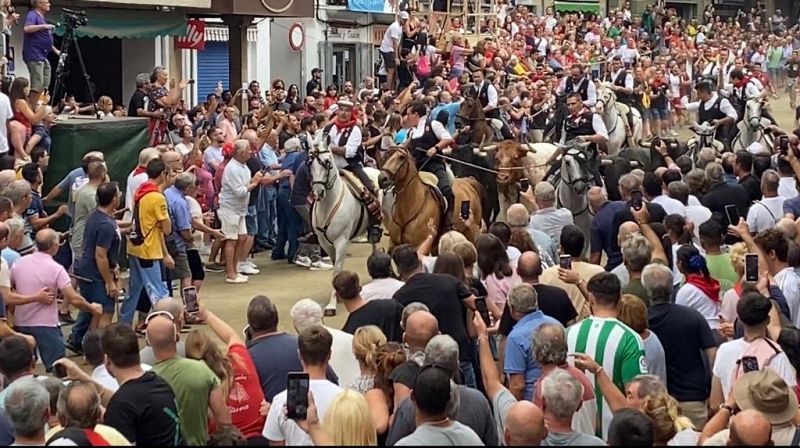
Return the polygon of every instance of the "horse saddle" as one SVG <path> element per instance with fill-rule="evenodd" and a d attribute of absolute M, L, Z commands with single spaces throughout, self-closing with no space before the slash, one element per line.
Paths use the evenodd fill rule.
<path fill-rule="evenodd" d="M 447 209 L 447 202 L 443 195 L 438 187 L 438 180 L 435 174 L 428 172 L 423 171 L 418 173 L 419 178 L 424 185 L 429 188 L 429 189 L 439 205 L 440 209 L 444 214 Z"/>
<path fill-rule="evenodd" d="M 378 201 L 355 174 L 347 170 L 340 170 L 344 183 L 353 195 L 361 201 L 366 207 L 372 217 L 379 221 L 380 221 L 382 212 Z"/>

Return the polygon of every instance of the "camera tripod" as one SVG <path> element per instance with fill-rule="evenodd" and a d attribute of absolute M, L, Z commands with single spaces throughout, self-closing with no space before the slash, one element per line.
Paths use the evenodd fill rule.
<path fill-rule="evenodd" d="M 94 113 L 97 117 L 97 107 L 94 93 L 89 74 L 86 69 L 77 38 L 75 34 L 76 26 L 65 23 L 65 31 L 61 46 L 61 52 L 56 70 L 56 78 L 52 98 L 52 105 L 66 98 L 68 92 L 66 83 L 70 75 L 68 64 L 71 55 L 70 48 L 74 49 L 84 79 L 89 93 Z"/>

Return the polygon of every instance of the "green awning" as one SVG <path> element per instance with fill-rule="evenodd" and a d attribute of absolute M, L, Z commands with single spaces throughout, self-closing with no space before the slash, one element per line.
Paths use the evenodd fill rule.
<path fill-rule="evenodd" d="M 584 12 L 595 13 L 599 12 L 599 3 L 595 2 L 587 2 L 565 1 L 555 1 L 554 4 L 555 10 L 561 12 Z"/>
<path fill-rule="evenodd" d="M 174 12 L 161 12 L 138 10 L 104 9 L 86 9 L 88 20 L 87 24 L 77 28 L 76 33 L 77 37 L 92 37 L 129 39 L 152 38 L 159 36 L 185 36 L 187 24 L 185 14 Z M 65 29 L 63 23 L 54 30 L 57 35 L 63 36 Z M 60 11 L 53 15 L 60 18 Z"/>

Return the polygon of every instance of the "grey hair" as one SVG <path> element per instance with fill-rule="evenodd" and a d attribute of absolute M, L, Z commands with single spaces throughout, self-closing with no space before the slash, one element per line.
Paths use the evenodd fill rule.
<path fill-rule="evenodd" d="M 13 169 L 4 170 L 0 171 L 0 191 L 4 190 L 6 187 L 16 180 L 16 173 Z"/>
<path fill-rule="evenodd" d="M 174 184 L 175 188 L 181 192 L 184 192 L 196 184 L 196 177 L 193 173 L 189 172 L 182 172 L 177 175 L 175 179 Z"/>
<path fill-rule="evenodd" d="M 306 298 L 299 301 L 291 308 L 290 313 L 295 329 L 299 332 L 311 327 L 321 325 L 323 324 L 323 312 L 321 307 L 318 303 L 311 299 Z"/>
<path fill-rule="evenodd" d="M 631 192 L 635 190 L 641 189 L 642 183 L 641 179 L 634 174 L 629 173 L 619 178 L 618 185 L 621 191 L 623 189 L 627 192 Z"/>
<path fill-rule="evenodd" d="M 568 348 L 563 327 L 559 324 L 543 324 L 537 329 L 532 338 L 532 350 L 535 360 L 542 366 L 551 364 L 556 366 L 563 365 L 566 360 Z"/>
<path fill-rule="evenodd" d="M 435 364 L 450 369 L 454 369 L 453 372 L 457 371 L 459 364 L 459 348 L 457 342 L 449 335 L 441 334 L 433 337 L 428 343 L 425 348 L 425 364 Z"/>
<path fill-rule="evenodd" d="M 633 378 L 630 383 L 637 383 L 639 386 L 637 390 L 638 399 L 643 399 L 643 398 L 661 393 L 667 393 L 666 388 L 660 377 L 652 374 L 640 374 Z"/>
<path fill-rule="evenodd" d="M 538 309 L 538 296 L 535 289 L 530 284 L 522 283 L 515 286 L 509 291 L 507 300 L 510 310 L 522 314 L 528 314 L 534 312 Z"/>
<path fill-rule="evenodd" d="M 709 162 L 705 167 L 705 173 L 708 180 L 712 185 L 717 184 L 723 181 L 724 173 L 722 166 L 718 163 L 714 162 Z"/>
<path fill-rule="evenodd" d="M 761 180 L 761 188 L 766 191 L 773 192 L 777 192 L 779 187 L 780 177 L 776 170 L 768 169 L 762 173 Z"/>
<path fill-rule="evenodd" d="M 560 421 L 571 420 L 573 416 L 580 406 L 583 394 L 583 388 L 579 381 L 563 369 L 557 368 L 545 377 L 542 382 L 542 397 L 547 412 Z"/>
<path fill-rule="evenodd" d="M 666 265 L 652 263 L 644 268 L 641 279 L 643 286 L 650 297 L 652 303 L 670 303 L 672 299 L 673 287 L 673 273 Z"/>
<path fill-rule="evenodd" d="M 411 302 L 403 308 L 401 319 L 401 325 L 404 329 L 406 327 L 406 323 L 410 315 L 417 311 L 423 311 L 430 312 L 429 307 L 425 304 L 421 302 Z"/>
<path fill-rule="evenodd" d="M 698 163 L 701 167 L 705 166 L 707 168 L 709 164 L 713 163 L 717 163 L 716 160 L 716 155 L 715 151 L 711 148 L 704 148 L 699 151 L 698 157 Z"/>
<path fill-rule="evenodd" d="M 45 252 L 48 251 L 55 246 L 58 245 L 59 239 L 59 234 L 54 231 L 46 229 L 39 232 L 43 232 L 40 237 L 38 232 L 34 242 L 37 250 L 41 252 Z"/>
<path fill-rule="evenodd" d="M 152 160 L 160 157 L 160 153 L 158 149 L 153 147 L 148 147 L 141 150 L 139 154 L 138 160 L 138 164 L 143 167 L 146 167 L 148 163 Z"/>
<path fill-rule="evenodd" d="M 59 420 L 64 422 L 64 427 L 75 427 L 83 429 L 93 429 L 97 424 L 102 415 L 101 400 L 100 396 L 97 392 L 92 384 L 84 381 L 73 381 L 64 387 L 59 395 L 57 405 L 57 409 Z M 73 398 L 73 394 L 81 393 L 81 388 L 86 395 Z"/>
<path fill-rule="evenodd" d="M 32 377 L 26 377 L 12 383 L 6 396 L 5 407 L 6 415 L 16 434 L 20 436 L 29 438 L 34 437 L 44 432 L 45 418 L 45 413 L 50 407 L 50 396 L 45 386 Z"/>
<path fill-rule="evenodd" d="M 234 154 L 237 155 L 247 152 L 250 148 L 250 144 L 247 140 L 241 139 L 234 141 Z"/>
<path fill-rule="evenodd" d="M 530 216 L 527 210 L 524 205 L 518 203 L 510 206 L 507 211 L 507 219 L 509 226 L 514 227 L 527 227 L 529 220 Z"/>
<path fill-rule="evenodd" d="M 651 247 L 647 239 L 640 234 L 630 234 L 623 242 L 621 250 L 625 264 L 629 271 L 636 272 L 641 272 L 644 268 L 651 260 Z"/>
<path fill-rule="evenodd" d="M 136 76 L 136 86 L 137 88 L 141 88 L 149 84 L 150 80 L 150 75 L 146 73 L 140 73 L 140 74 Z"/>
<path fill-rule="evenodd" d="M 31 188 L 30 183 L 24 180 L 15 180 L 8 185 L 3 191 L 3 195 L 7 197 L 11 201 L 14 206 L 18 205 L 24 198 L 31 194 Z"/>

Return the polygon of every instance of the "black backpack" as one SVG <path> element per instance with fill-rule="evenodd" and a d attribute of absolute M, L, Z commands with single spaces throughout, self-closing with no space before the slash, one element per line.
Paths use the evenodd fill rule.
<path fill-rule="evenodd" d="M 132 245 L 137 246 L 144 244 L 146 238 L 150 235 L 157 225 L 155 225 L 145 234 L 143 234 L 139 214 L 140 209 L 139 208 L 141 200 L 144 196 L 140 200 L 135 202 L 132 219 L 131 227 L 131 231 L 129 235 L 129 240 Z M 151 193 L 146 193 L 146 195 Z"/>

